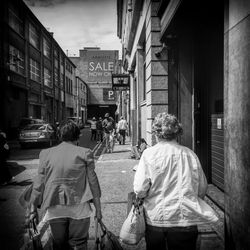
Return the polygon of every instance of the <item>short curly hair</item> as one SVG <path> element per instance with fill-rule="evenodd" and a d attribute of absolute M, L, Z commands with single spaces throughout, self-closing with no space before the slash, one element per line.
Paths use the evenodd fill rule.
<path fill-rule="evenodd" d="M 64 141 L 75 141 L 79 139 L 80 134 L 80 130 L 76 123 L 74 121 L 70 120 L 63 122 L 61 126 L 60 125 L 60 130 L 61 140 Z"/>
<path fill-rule="evenodd" d="M 174 115 L 163 112 L 164 113 L 159 113 L 155 118 L 153 122 L 152 129 L 156 136 L 160 139 L 168 140 L 169 141 L 175 139 L 180 135 L 184 132 L 183 131 L 181 123 L 179 123 L 178 119 Z"/>

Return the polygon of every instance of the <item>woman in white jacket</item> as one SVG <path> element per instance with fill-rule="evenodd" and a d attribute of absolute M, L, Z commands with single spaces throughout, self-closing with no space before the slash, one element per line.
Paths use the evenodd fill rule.
<path fill-rule="evenodd" d="M 186 147 L 179 145 L 176 140 L 178 136 L 182 134 L 182 129 L 181 125 L 175 116 L 165 113 L 161 113 L 154 119 L 153 126 L 153 130 L 157 139 L 157 144 L 146 149 L 142 155 L 134 179 L 134 191 L 138 198 L 144 199 L 144 208 L 146 220 L 146 242 L 147 250 L 159 250 L 164 249 L 173 250 L 196 249 L 196 242 L 198 234 L 197 225 L 207 223 L 216 222 L 218 219 L 213 209 L 203 201 L 207 188 L 207 181 L 197 156 L 192 150 Z"/>

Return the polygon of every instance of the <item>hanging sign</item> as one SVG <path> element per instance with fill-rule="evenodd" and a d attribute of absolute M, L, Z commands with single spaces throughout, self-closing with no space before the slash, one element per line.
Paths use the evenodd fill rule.
<path fill-rule="evenodd" d="M 130 89 L 130 75 L 128 74 L 112 74 L 112 89 L 117 91 L 118 90 L 125 91 Z"/>

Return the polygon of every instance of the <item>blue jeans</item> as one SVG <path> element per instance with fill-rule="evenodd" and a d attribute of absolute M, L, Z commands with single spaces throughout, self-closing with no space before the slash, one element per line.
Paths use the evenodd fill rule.
<path fill-rule="evenodd" d="M 77 220 L 69 218 L 59 218 L 55 219 L 49 220 L 49 222 L 53 239 L 53 249 L 56 250 L 68 250 L 72 249 L 77 250 L 87 250 L 87 245 L 88 235 L 90 224 L 90 218 L 88 218 Z"/>
<path fill-rule="evenodd" d="M 146 239 L 146 249 L 149 250 L 195 250 L 196 248 L 196 243 L 198 235 L 198 231 L 197 226 L 183 227 L 177 227 L 167 228 L 151 226 L 147 225 L 146 228 L 145 241 Z"/>

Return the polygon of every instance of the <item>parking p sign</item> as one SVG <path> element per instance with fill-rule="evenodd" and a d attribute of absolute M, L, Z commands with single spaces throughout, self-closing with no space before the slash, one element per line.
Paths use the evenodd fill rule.
<path fill-rule="evenodd" d="M 111 89 L 105 88 L 107 89 L 103 89 L 103 100 L 106 101 L 115 101 L 116 99 L 115 91 L 114 91 Z"/>

